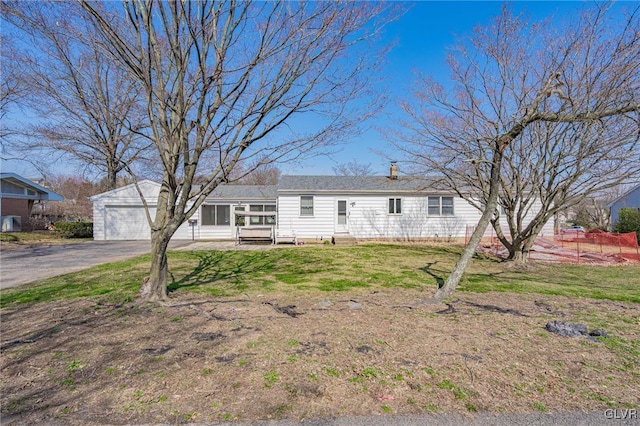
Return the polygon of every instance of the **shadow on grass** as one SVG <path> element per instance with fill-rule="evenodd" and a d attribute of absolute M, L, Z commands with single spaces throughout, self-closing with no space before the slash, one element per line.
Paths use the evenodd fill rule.
<path fill-rule="evenodd" d="M 193 270 L 179 280 L 175 280 L 168 285 L 167 292 L 173 292 L 179 289 L 197 287 L 223 281 L 235 280 L 235 284 L 241 284 L 242 277 L 248 274 L 266 273 L 274 270 L 280 257 L 263 251 L 249 254 L 245 252 L 240 255 L 238 253 L 218 251 L 211 251 L 197 253 L 198 264 Z"/>
<path fill-rule="evenodd" d="M 444 285 L 445 281 L 443 277 L 439 275 L 436 274 L 432 269 L 432 267 L 438 262 L 432 262 L 421 268 L 420 269 L 435 279 L 438 285 L 438 288 L 442 288 Z"/>

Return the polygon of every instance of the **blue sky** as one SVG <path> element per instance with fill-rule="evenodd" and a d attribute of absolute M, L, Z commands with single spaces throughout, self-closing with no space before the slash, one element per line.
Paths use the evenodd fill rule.
<path fill-rule="evenodd" d="M 395 106 L 404 97 L 409 95 L 411 91 L 414 71 L 431 74 L 441 81 L 445 81 L 447 76 L 445 57 L 447 47 L 454 44 L 456 35 L 460 36 L 469 34 L 475 26 L 487 24 L 495 16 L 499 14 L 503 3 L 481 1 L 449 2 L 424 1 L 415 3 L 411 9 L 396 22 L 389 25 L 385 31 L 383 43 L 396 43 L 388 56 L 382 77 L 381 90 L 386 90 L 390 98 L 386 112 L 375 119 L 376 127 L 394 126 L 392 121 L 385 118 L 389 114 L 393 114 Z M 349 140 L 345 140 L 341 150 L 330 156 L 317 157 L 302 164 L 285 164 L 280 167 L 285 174 L 333 174 L 332 166 L 353 161 L 371 165 L 374 173 L 385 174 L 388 170 L 388 160 L 375 152 L 384 152 L 393 158 L 393 153 L 389 151 L 383 136 L 377 130 L 369 129 L 362 136 Z M 516 2 L 510 3 L 510 7 L 517 12 L 523 11 L 535 21 L 554 15 L 561 20 L 575 13 L 589 3 L 568 1 L 564 2 Z M 14 172 L 30 177 L 36 177 L 40 174 L 26 162 L 2 161 L 1 168 L 3 172 Z M 56 164 L 51 168 L 57 173 L 74 174 L 75 169 L 65 169 L 64 164 Z"/>
<path fill-rule="evenodd" d="M 395 47 L 389 54 L 384 74 L 384 85 L 389 92 L 391 101 L 388 105 L 386 113 L 393 114 L 396 105 L 405 97 L 410 96 L 415 71 L 430 74 L 440 81 L 446 81 L 448 72 L 445 62 L 445 56 L 448 48 L 454 44 L 458 36 L 469 35 L 475 26 L 488 24 L 492 18 L 500 14 L 504 2 L 469 1 L 459 2 L 422 1 L 417 3 L 398 21 L 389 26 L 385 34 L 386 42 L 395 42 Z M 388 173 L 389 160 L 377 153 L 382 152 L 393 158 L 393 153 L 379 131 L 371 129 L 359 138 L 346 142 L 341 151 L 328 158 L 317 158 L 305 164 L 302 172 L 294 165 L 284 165 L 284 172 L 290 174 L 333 174 L 332 165 L 354 161 L 371 165 L 374 173 L 382 175 Z M 515 12 L 523 12 L 534 22 L 554 15 L 560 23 L 590 3 L 570 1 L 562 1 L 550 2 L 544 1 L 508 3 Z M 384 114 L 375 120 L 375 127 L 393 126 L 392 120 L 386 120 Z"/>

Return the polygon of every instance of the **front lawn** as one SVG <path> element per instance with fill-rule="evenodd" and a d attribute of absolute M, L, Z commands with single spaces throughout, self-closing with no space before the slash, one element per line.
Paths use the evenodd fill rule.
<path fill-rule="evenodd" d="M 368 245 L 353 247 L 298 247 L 259 251 L 173 251 L 169 254 L 172 277 L 170 302 L 163 304 L 131 304 L 150 263 L 148 256 L 102 266 L 1 292 L 0 403 L 3 424 L 62 424 L 69 425 L 210 422 L 236 420 L 251 422 L 272 419 L 331 419 L 345 416 L 458 415 L 461 423 L 478 413 L 519 413 L 623 410 L 640 408 L 640 266 L 601 267 L 533 264 L 522 271 L 482 255 L 475 259 L 459 290 L 446 304 L 414 304 L 431 296 L 453 265 L 460 248 L 405 245 Z M 551 321 L 582 323 L 590 330 L 605 330 L 609 337 L 569 338 L 547 332 L 545 325 Z"/>
<path fill-rule="evenodd" d="M 330 292 L 345 292 L 355 289 L 365 289 L 371 292 L 394 288 L 414 289 L 424 292 L 424 297 L 430 296 L 452 268 L 460 249 L 456 247 L 447 247 L 404 245 L 377 245 L 373 244 L 350 247 L 327 247 L 281 248 L 265 251 L 169 251 L 169 262 L 172 279 L 168 290 L 173 294 L 192 293 L 205 294 L 217 297 L 262 294 L 274 292 L 294 293 L 300 295 Z M 474 260 L 458 288 L 462 291 L 481 292 L 491 291 L 576 296 L 640 303 L 640 265 L 607 267 L 557 264 L 530 264 L 524 271 L 490 257 L 479 255 Z M 92 297 L 111 302 L 120 303 L 133 300 L 141 282 L 148 273 L 149 256 L 142 256 L 134 259 L 100 266 L 33 284 L 3 291 L 0 303 L 4 306 L 16 303 L 40 302 L 80 297 Z"/>

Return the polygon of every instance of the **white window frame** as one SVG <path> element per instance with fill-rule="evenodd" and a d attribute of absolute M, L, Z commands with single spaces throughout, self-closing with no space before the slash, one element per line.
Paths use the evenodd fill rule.
<path fill-rule="evenodd" d="M 441 209 L 441 216 L 454 216 L 455 214 L 455 201 L 453 196 L 442 196 L 441 199 L 440 203 Z M 445 199 L 451 199 L 451 204 L 446 206 L 445 207 L 444 200 Z M 445 212 L 445 208 L 448 209 L 450 208 L 450 212 Z"/>
<path fill-rule="evenodd" d="M 231 226 L 231 206 L 227 204 L 203 204 L 201 208 L 201 222 L 202 226 L 217 226 L 215 227 Z M 229 219 L 228 223 L 219 224 L 219 208 L 227 208 L 229 212 Z M 204 220 L 205 216 L 203 212 L 204 208 L 212 208 L 214 212 L 213 217 L 213 223 L 205 223 Z"/>
<path fill-rule="evenodd" d="M 455 216 L 455 198 L 452 196 L 427 196 L 427 212 L 428 216 L 441 216 L 448 217 Z M 446 206 L 445 206 L 442 199 L 451 199 L 451 204 Z M 450 212 L 444 213 L 445 209 L 450 209 Z M 430 202 L 433 200 L 437 200 L 437 204 Z M 437 212 L 433 211 L 437 206 Z"/>
<path fill-rule="evenodd" d="M 310 195 L 301 195 L 300 198 L 300 216 L 303 217 L 313 217 L 314 215 L 314 206 L 315 208 L 314 201 L 314 196 Z M 310 201 L 310 206 L 304 206 L 303 203 L 303 199 L 311 200 Z M 310 209 L 310 212 L 306 212 L 302 209 Z"/>
<path fill-rule="evenodd" d="M 249 222 L 248 220 L 250 226 L 270 226 L 276 224 L 276 218 L 268 216 L 249 216 Z M 258 204 L 254 203 L 249 205 L 249 211 L 258 212 L 276 212 L 276 204 Z"/>
<path fill-rule="evenodd" d="M 403 210 L 402 208 L 403 200 L 401 197 L 389 197 L 387 201 L 387 211 L 388 215 L 401 215 Z"/>

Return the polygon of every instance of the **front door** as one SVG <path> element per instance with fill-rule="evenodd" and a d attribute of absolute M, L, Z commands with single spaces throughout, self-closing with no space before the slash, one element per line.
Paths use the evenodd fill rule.
<path fill-rule="evenodd" d="M 336 213 L 337 211 L 336 222 L 336 226 L 335 233 L 348 233 L 348 219 L 347 200 L 337 200 L 337 206 Z"/>

